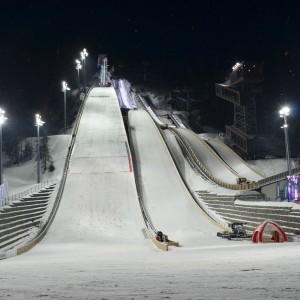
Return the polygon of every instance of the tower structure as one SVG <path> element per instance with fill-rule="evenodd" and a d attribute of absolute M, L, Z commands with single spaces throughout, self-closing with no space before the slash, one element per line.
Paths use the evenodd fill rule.
<path fill-rule="evenodd" d="M 234 107 L 234 120 L 233 125 L 226 125 L 226 137 L 230 144 L 232 146 L 244 154 L 256 154 L 257 134 L 257 129 L 256 106 L 255 98 L 257 93 L 261 92 L 260 84 L 263 80 L 263 62 L 247 62 L 243 61 L 237 63 L 232 67 L 232 71 L 224 83 L 216 83 L 215 86 L 216 95 L 221 98 L 232 103 Z"/>

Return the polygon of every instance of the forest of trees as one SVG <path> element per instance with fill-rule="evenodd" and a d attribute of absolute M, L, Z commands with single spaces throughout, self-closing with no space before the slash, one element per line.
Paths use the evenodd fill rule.
<path fill-rule="evenodd" d="M 38 148 L 37 137 L 33 137 L 27 138 L 21 136 L 15 135 L 11 135 L 5 141 L 3 149 L 6 158 L 5 161 L 5 166 L 9 167 L 13 165 L 18 165 L 34 158 L 37 162 L 38 152 Z M 43 173 L 48 170 L 49 171 L 54 171 L 54 163 L 52 159 L 51 152 L 49 145 L 49 138 L 46 130 L 42 130 L 40 138 L 40 162 L 41 172 Z"/>

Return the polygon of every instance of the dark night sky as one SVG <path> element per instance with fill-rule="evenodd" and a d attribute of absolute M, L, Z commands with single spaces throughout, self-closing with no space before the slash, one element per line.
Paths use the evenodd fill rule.
<path fill-rule="evenodd" d="M 254 0 L 216 1 L 208 0 L 128 1 L 73 1 L 4 1 L 0 2 L 0 30 L 1 34 L 0 53 L 0 105 L 11 107 L 7 114 L 17 115 L 21 112 L 31 114 L 33 110 L 40 110 L 50 120 L 50 115 L 59 107 L 62 96 L 60 85 L 63 79 L 68 80 L 70 86 L 76 84 L 75 58 L 79 57 L 79 51 L 86 47 L 90 54 L 88 65 L 90 73 L 94 72 L 98 53 L 108 53 L 110 65 L 119 63 L 140 65 L 143 59 L 149 60 L 154 68 L 161 71 L 171 84 L 181 83 L 203 86 L 222 81 L 237 60 L 264 61 L 265 65 L 264 92 L 258 105 L 258 110 L 271 112 L 263 120 L 267 122 L 276 117 L 279 106 L 284 103 L 289 103 L 293 110 L 293 118 L 298 117 L 300 100 L 300 1 L 279 0 L 275 1 Z"/>

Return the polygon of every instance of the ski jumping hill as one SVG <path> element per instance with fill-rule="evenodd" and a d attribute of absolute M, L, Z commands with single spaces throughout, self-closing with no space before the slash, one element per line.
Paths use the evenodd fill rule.
<path fill-rule="evenodd" d="M 263 176 L 259 174 L 253 169 L 239 156 L 225 144 L 215 139 L 209 139 L 207 142 L 229 166 L 239 174 L 239 177 L 245 177 L 247 180 L 252 181 L 258 181 L 264 179 L 264 177 Z"/>
<path fill-rule="evenodd" d="M 179 241 L 181 245 L 192 247 L 202 245 L 209 245 L 216 242 L 216 233 L 220 228 L 209 219 L 195 203 L 183 182 L 179 174 L 163 139 L 155 124 L 149 114 L 143 110 L 136 110 L 134 111 L 129 111 L 128 118 L 130 139 L 134 153 L 135 170 L 140 189 L 140 194 L 149 217 L 157 230 L 160 230 L 168 235 L 170 239 Z"/>
<path fill-rule="evenodd" d="M 178 132 L 182 135 L 189 144 L 197 158 L 210 173 L 216 178 L 226 183 L 231 184 L 236 184 L 236 178 L 239 177 L 239 174 L 227 165 L 213 150 L 207 143 L 196 134 L 190 130 L 185 128 L 177 128 Z"/>
<path fill-rule="evenodd" d="M 87 99 L 80 122 L 74 146 L 64 191 L 58 211 L 46 237 L 36 248 L 54 245 L 95 245 L 101 247 L 112 245 L 122 245 L 122 249 L 129 245 L 137 245 L 149 248 L 140 228 L 145 226 L 142 220 L 128 148 L 127 138 L 117 98 L 114 88 L 93 88 Z"/>

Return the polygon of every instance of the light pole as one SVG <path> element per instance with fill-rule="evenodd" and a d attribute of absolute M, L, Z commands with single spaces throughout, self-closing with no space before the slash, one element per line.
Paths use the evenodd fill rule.
<path fill-rule="evenodd" d="M 0 186 L 2 185 L 3 181 L 3 169 L 2 152 L 2 126 L 4 122 L 7 118 L 4 116 L 5 112 L 5 111 L 0 108 Z"/>
<path fill-rule="evenodd" d="M 41 120 L 41 116 L 38 114 L 36 114 L 35 117 L 35 125 L 37 128 L 37 154 L 38 152 L 37 161 L 37 183 L 40 183 L 40 142 L 39 127 L 46 123 Z"/>
<path fill-rule="evenodd" d="M 78 88 L 80 91 L 80 76 L 79 72 L 81 68 L 82 70 L 82 66 L 79 60 L 77 59 L 75 60 L 76 64 L 76 68 L 78 77 Z"/>
<path fill-rule="evenodd" d="M 286 154 L 287 162 L 288 175 L 290 176 L 291 174 L 290 157 L 290 151 L 289 144 L 288 131 L 287 116 L 289 115 L 290 111 L 291 110 L 287 107 L 283 107 L 279 112 L 281 118 L 282 117 L 284 120 L 284 124 L 280 127 L 284 129 L 285 139 Z"/>
<path fill-rule="evenodd" d="M 86 49 L 84 47 L 83 51 L 80 52 L 80 54 L 82 62 L 84 74 L 84 89 L 86 89 L 86 72 L 85 59 L 88 55 L 88 53 Z"/>
<path fill-rule="evenodd" d="M 67 83 L 64 80 L 62 83 L 62 90 L 64 94 L 64 132 L 66 135 L 66 91 L 71 89 L 69 88 Z"/>

